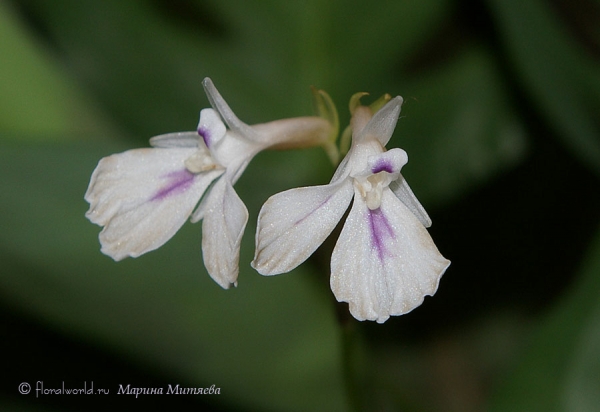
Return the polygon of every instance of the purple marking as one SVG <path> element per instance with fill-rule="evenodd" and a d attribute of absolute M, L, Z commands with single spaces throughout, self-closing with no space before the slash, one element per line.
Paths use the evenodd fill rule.
<path fill-rule="evenodd" d="M 161 177 L 165 178 L 169 178 L 169 182 L 165 186 L 158 190 L 150 200 L 152 201 L 157 200 L 162 200 L 169 196 L 181 193 L 186 191 L 190 187 L 193 182 L 195 175 L 187 170 L 188 169 L 184 169 L 176 172 L 169 173 Z"/>
<path fill-rule="evenodd" d="M 383 171 L 390 173 L 394 172 L 392 163 L 388 160 L 386 159 L 380 158 L 372 168 L 372 173 L 374 174 Z"/>
<path fill-rule="evenodd" d="M 330 200 L 333 195 L 330 195 L 315 208 L 306 215 L 295 222 L 294 221 L 294 225 L 298 225 L 322 207 Z"/>
<path fill-rule="evenodd" d="M 369 225 L 371 230 L 371 243 L 373 248 L 377 250 L 378 258 L 383 262 L 384 258 L 387 253 L 385 243 L 389 238 L 394 239 L 395 235 L 393 229 L 380 208 L 373 210 L 368 210 Z"/>
<path fill-rule="evenodd" d="M 198 133 L 203 139 L 207 147 L 210 147 L 211 141 L 211 134 L 209 129 L 203 126 L 200 126 L 197 131 Z"/>

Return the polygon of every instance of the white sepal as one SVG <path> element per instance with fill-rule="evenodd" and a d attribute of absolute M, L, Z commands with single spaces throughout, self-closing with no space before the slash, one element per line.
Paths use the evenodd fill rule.
<path fill-rule="evenodd" d="M 236 287 L 239 270 L 239 257 L 241 240 L 248 218 L 248 211 L 228 180 L 221 177 L 214 185 L 203 202 L 202 248 L 204 263 L 210 276 L 221 286 L 227 290 L 232 284 Z"/>
<path fill-rule="evenodd" d="M 433 295 L 437 289 L 440 278 L 450 263 L 440 254 L 427 231 L 413 214 L 390 190 L 386 189 L 383 193 L 381 208 L 371 211 L 358 193 L 354 197 L 354 203 L 334 250 L 331 263 L 331 288 L 338 301 L 348 302 L 351 314 L 358 320 L 375 320 L 381 324 L 391 316 L 405 314 L 421 304 L 425 295 Z"/>
<path fill-rule="evenodd" d="M 374 138 L 378 139 L 383 146 L 387 144 L 393 133 L 399 116 L 403 100 L 401 96 L 397 96 L 389 101 L 385 106 L 375 113 L 362 130 L 357 133 L 360 135 L 354 138 L 359 142 Z"/>
<path fill-rule="evenodd" d="M 196 223 L 203 219 L 204 217 L 206 206 L 208 202 L 208 195 L 212 189 L 210 186 L 200 201 L 198 206 L 191 215 L 190 220 L 191 223 Z M 215 179 L 212 184 L 214 185 L 218 180 Z M 220 176 L 219 179 L 223 179 L 223 176 Z"/>
<path fill-rule="evenodd" d="M 223 120 L 233 132 L 248 139 L 257 141 L 259 140 L 254 130 L 249 126 L 241 121 L 234 113 L 218 91 L 214 85 L 211 79 L 207 77 L 203 81 L 203 85 L 207 96 L 211 105 L 221 116 Z"/>
<path fill-rule="evenodd" d="M 333 230 L 347 209 L 353 195 L 352 184 L 350 180 L 344 180 L 339 183 L 321 186 L 292 189 L 275 195 L 269 198 L 263 206 L 259 214 L 257 226 L 256 241 L 256 252 L 252 265 L 261 275 L 274 275 L 290 271 L 302 263 L 317 249 Z"/>
<path fill-rule="evenodd" d="M 432 222 L 426 211 L 416 197 L 401 173 L 396 181 L 391 182 L 389 187 L 394 193 L 408 208 L 419 220 L 423 225 L 423 226 L 427 228 L 431 226 Z"/>
<path fill-rule="evenodd" d="M 151 146 L 158 148 L 193 148 L 198 147 L 199 141 L 199 137 L 197 132 L 178 132 L 172 133 L 164 134 L 152 137 L 149 142 Z"/>
<path fill-rule="evenodd" d="M 222 171 L 212 171 L 200 174 L 191 174 L 184 166 L 184 161 L 198 149 L 192 148 L 150 149 L 150 148 L 132 150 L 104 158 L 99 163 L 92 176 L 85 198 L 91 206 L 86 215 L 92 222 L 104 227 L 99 236 L 103 252 L 117 261 L 129 256 L 136 257 L 159 247 L 169 240 L 184 223 L 208 186 Z"/>

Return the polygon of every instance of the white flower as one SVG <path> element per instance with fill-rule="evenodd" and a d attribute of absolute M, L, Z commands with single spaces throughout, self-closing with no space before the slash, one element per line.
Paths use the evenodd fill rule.
<path fill-rule="evenodd" d="M 333 128 L 328 121 L 319 117 L 302 117 L 249 126 L 238 119 L 216 89 L 209 78 L 202 83 L 213 108 L 201 110 L 197 132 L 173 133 L 154 137 L 150 141 L 153 148 L 135 149 L 103 158 L 94 171 L 84 199 L 91 205 L 86 215 L 92 222 L 104 227 L 99 236 L 103 252 L 118 261 L 128 256 L 136 257 L 160 247 L 173 236 L 190 216 L 193 223 L 202 219 L 202 248 L 204 263 L 211 277 L 225 289 L 237 284 L 240 243 L 248 217 L 247 209 L 232 187 L 250 161 L 259 151 L 271 147 L 281 148 L 306 146 L 318 144 L 327 145 Z"/>
<path fill-rule="evenodd" d="M 293 189 L 273 196 L 266 201 L 259 215 L 256 239 L 256 255 L 251 265 L 263 275 L 274 275 L 290 271 L 307 259 L 330 234 L 342 217 L 353 199 L 353 203 L 332 255 L 330 285 L 338 301 L 348 302 L 351 314 L 358 320 L 375 320 L 381 324 L 391 316 L 405 314 L 421 304 L 425 296 L 436 292 L 440 278 L 450 263 L 440 254 L 426 229 L 432 222 L 400 173 L 402 166 L 407 163 L 407 154 L 401 149 L 385 150 L 399 116 L 402 99 L 398 95 L 373 115 L 367 106 L 352 107 L 352 146 L 328 185 Z M 362 93 L 352 98 L 357 103 Z"/>

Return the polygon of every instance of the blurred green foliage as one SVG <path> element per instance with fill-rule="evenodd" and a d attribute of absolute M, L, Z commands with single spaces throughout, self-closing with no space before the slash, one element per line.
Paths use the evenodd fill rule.
<path fill-rule="evenodd" d="M 395 135 L 388 146 L 405 148 L 411 161 L 402 171 L 432 216 L 440 250 L 467 243 L 461 226 L 469 226 L 470 216 L 440 228 L 435 216 L 458 216 L 448 211 L 490 188 L 525 165 L 548 139 L 594 184 L 584 206 L 573 203 L 571 213 L 594 208 L 600 198 L 600 5 L 592 0 L 560 1 L 472 0 L 381 1 L 336 0 L 276 1 L 212 0 L 0 1 L 0 248 L 1 264 L 0 297 L 9 318 L 30 318 L 72 340 L 124 358 L 182 386 L 221 386 L 221 396 L 196 401 L 218 410 L 279 411 L 346 410 L 350 407 L 343 374 L 344 339 L 326 279 L 328 264 L 327 248 L 289 275 L 265 279 L 250 269 L 256 214 L 268 196 L 291 187 L 328 182 L 333 169 L 320 149 L 259 154 L 235 187 L 251 213 L 243 243 L 239 288 L 224 292 L 207 276 L 200 257 L 200 225 L 186 225 L 165 247 L 140 258 L 116 263 L 99 253 L 98 228 L 86 221 L 83 195 L 97 160 L 112 153 L 145 145 L 152 135 L 195 128 L 199 110 L 208 105 L 200 83 L 209 75 L 238 116 L 248 124 L 311 113 L 309 85 L 328 91 L 338 106 L 343 128 L 349 119 L 347 101 L 354 92 L 402 94 L 405 101 Z M 423 309 L 380 325 L 353 324 L 359 340 L 350 353 L 359 356 L 362 391 L 359 395 L 372 410 L 398 410 L 593 411 L 600 402 L 600 249 L 597 213 L 589 216 L 590 231 L 597 231 L 593 243 L 578 233 L 585 258 L 573 266 L 573 273 L 548 273 L 547 278 L 566 278 L 556 294 L 539 287 L 547 305 L 528 311 L 522 301 L 499 298 L 495 311 L 474 305 L 469 316 L 444 326 L 424 323 L 453 311 L 452 289 L 480 290 L 465 280 L 487 276 L 486 266 L 467 272 L 468 249 L 460 256 L 446 255 L 454 262 L 435 297 L 427 299 Z M 50 411 L 55 405 L 16 393 L 19 381 L 2 383 L 0 407 Z M 547 220 L 542 238 L 572 224 L 568 215 Z M 484 251 L 491 266 L 506 253 L 494 243 Z M 23 367 L 4 350 L 12 374 Z M 505 282 L 518 284 L 520 274 L 505 273 Z M 65 378 L 58 369 L 47 381 L 59 382 Z M 37 380 L 34 365 L 22 379 Z M 92 400 L 85 399 L 85 410 L 92 410 Z M 496 212 L 468 209 L 476 215 Z"/>

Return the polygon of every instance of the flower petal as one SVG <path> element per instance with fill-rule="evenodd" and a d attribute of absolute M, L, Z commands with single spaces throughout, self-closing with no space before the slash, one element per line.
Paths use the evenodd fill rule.
<path fill-rule="evenodd" d="M 369 210 L 363 198 L 357 194 L 354 198 L 354 203 L 334 250 L 331 265 L 332 272 L 330 283 L 337 300 L 348 302 L 351 314 L 358 320 L 375 320 L 381 324 L 391 316 L 405 314 L 421 304 L 425 295 L 433 295 L 437 289 L 440 278 L 450 263 L 439 252 L 425 228 L 410 211 L 390 190 L 385 189 L 380 209 Z"/>
<path fill-rule="evenodd" d="M 432 222 L 426 211 L 416 197 L 408 184 L 402 174 L 400 174 L 397 180 L 392 182 L 389 187 L 394 193 L 408 208 L 419 220 L 423 225 L 423 226 L 427 228 L 431 226 Z"/>
<path fill-rule="evenodd" d="M 351 181 L 347 179 L 338 183 L 329 185 L 292 189 L 275 195 L 269 198 L 262 208 L 258 218 L 256 240 L 256 251 L 252 266 L 263 275 L 272 275 L 289 272 L 303 262 L 317 249 L 333 230 L 347 209 L 353 194 Z"/>
<path fill-rule="evenodd" d="M 400 112 L 403 100 L 401 96 L 397 96 L 389 101 L 384 107 L 377 111 L 365 126 L 358 134 L 357 140 L 360 142 L 375 137 L 384 146 L 388 143 L 394 131 Z"/>
<path fill-rule="evenodd" d="M 191 174 L 184 166 L 184 160 L 194 153 L 197 149 L 154 149 L 147 148 L 132 150 L 107 157 L 100 161 L 92 176 L 85 198 L 91 205 L 86 215 L 92 222 L 104 227 L 99 236 L 103 252 L 118 261 L 128 256 L 136 257 L 159 247 L 172 237 L 183 224 L 207 187 L 223 171 L 215 171 L 199 174 Z"/>
<path fill-rule="evenodd" d="M 197 132 L 178 132 L 174 133 L 171 133 L 155 136 L 150 139 L 150 145 L 157 148 L 193 148 L 198 147 L 199 137 Z"/>
<path fill-rule="evenodd" d="M 224 289 L 228 289 L 232 285 L 237 286 L 237 281 L 239 270 L 239 259 L 241 239 L 248 219 L 248 211 L 228 180 L 222 177 L 212 187 L 203 203 L 202 248 L 204 263 L 210 276 Z"/>
<path fill-rule="evenodd" d="M 399 148 L 394 148 L 377 155 L 369 156 L 368 161 L 368 169 L 366 172 L 370 174 L 374 174 L 382 172 L 386 172 L 390 174 L 392 179 L 396 179 L 402 168 L 408 161 L 408 157 L 405 151 Z"/>
<path fill-rule="evenodd" d="M 218 113 L 212 109 L 203 109 L 200 113 L 199 123 L 197 127 L 197 133 L 203 140 L 207 148 L 209 148 L 214 144 L 221 140 L 226 135 L 226 128 Z"/>

